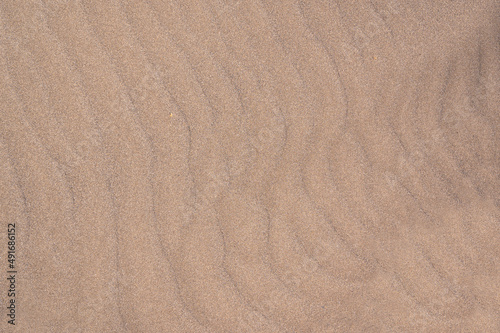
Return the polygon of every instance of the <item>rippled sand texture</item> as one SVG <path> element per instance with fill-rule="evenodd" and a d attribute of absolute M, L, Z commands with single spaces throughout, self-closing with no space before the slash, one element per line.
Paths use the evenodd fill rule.
<path fill-rule="evenodd" d="M 498 1 L 407 1 L 257 0 L 1 0 L 0 5 L 0 120 L 1 278 L 1 332 L 319 332 L 500 332 L 500 302 L 500 22 Z M 17 327 L 7 323 L 7 223 L 17 223 Z"/>

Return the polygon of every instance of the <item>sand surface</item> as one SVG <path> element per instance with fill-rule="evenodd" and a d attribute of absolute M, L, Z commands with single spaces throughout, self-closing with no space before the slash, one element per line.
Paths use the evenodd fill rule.
<path fill-rule="evenodd" d="M 342 332 L 500 332 L 500 3 L 495 0 L 462 1 L 400 0 L 344 1 L 316 0 L 0 0 L 0 332 L 42 333 L 49 332 L 325 333 Z M 13 299 L 16 310 L 6 309 Z"/>

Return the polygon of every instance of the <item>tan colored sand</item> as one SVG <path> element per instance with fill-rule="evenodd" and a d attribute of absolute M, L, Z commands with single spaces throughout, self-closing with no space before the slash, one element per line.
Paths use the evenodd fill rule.
<path fill-rule="evenodd" d="M 1 0 L 0 5 L 0 289 L 0 332 L 42 333 L 47 332 L 299 332 L 500 332 L 500 33 L 499 6 L 496 0 L 466 1 L 410 1 L 251 0 Z M 16 326 L 8 324 L 7 225 L 16 224 Z"/>

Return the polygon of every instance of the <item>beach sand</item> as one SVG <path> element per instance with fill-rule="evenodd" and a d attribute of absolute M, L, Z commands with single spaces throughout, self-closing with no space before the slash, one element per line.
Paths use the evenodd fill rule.
<path fill-rule="evenodd" d="M 375 0 L 371 1 L 289 0 L 1 0 L 0 5 L 0 266 L 1 332 L 170 332 L 219 333 L 273 332 L 308 333 L 359 332 L 500 332 L 500 6 L 498 1 L 429 1 Z"/>

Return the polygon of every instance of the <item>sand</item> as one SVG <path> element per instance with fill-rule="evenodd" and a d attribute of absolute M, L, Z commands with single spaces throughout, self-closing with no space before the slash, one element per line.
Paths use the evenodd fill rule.
<path fill-rule="evenodd" d="M 367 1 L 293 0 L 1 0 L 0 5 L 0 266 L 1 332 L 201 332 L 320 332 L 500 332 L 500 6 L 498 1 L 425 1 L 377 0 Z"/>

